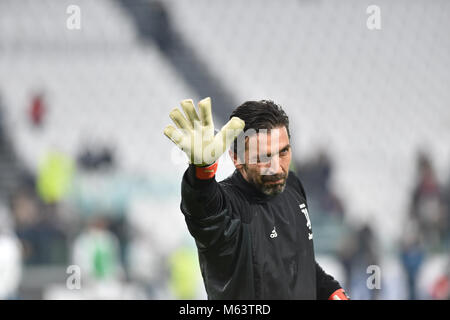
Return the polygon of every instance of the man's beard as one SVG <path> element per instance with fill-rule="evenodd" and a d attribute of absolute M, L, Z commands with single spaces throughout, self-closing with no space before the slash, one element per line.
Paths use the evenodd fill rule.
<path fill-rule="evenodd" d="M 250 172 L 246 166 L 244 166 L 244 170 L 246 170 L 247 175 L 249 182 L 253 185 L 264 194 L 269 196 L 273 196 L 279 194 L 283 192 L 285 188 L 288 175 L 288 173 L 284 174 L 272 175 L 260 175 L 256 172 Z"/>

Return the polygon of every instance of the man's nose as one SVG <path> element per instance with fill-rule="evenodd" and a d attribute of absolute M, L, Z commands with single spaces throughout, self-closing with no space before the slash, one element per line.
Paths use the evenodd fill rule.
<path fill-rule="evenodd" d="M 271 157 L 270 160 L 264 168 L 263 166 L 262 173 L 264 175 L 278 175 L 283 173 L 283 171 L 280 165 L 280 162 L 279 155 L 275 155 Z"/>

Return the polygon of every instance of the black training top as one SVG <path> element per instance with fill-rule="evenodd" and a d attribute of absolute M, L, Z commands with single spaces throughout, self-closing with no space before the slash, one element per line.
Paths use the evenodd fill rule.
<path fill-rule="evenodd" d="M 214 178 L 207 180 L 200 180 L 195 177 L 195 167 L 191 164 L 183 176 L 181 209 L 184 214 L 189 231 L 195 239 L 198 250 L 202 275 L 209 299 L 326 299 L 341 286 L 316 263 L 314 254 L 312 230 L 308 214 L 308 207 L 304 190 L 300 181 L 292 171 L 289 173 L 285 190 L 276 196 L 267 196 L 245 180 L 237 170 L 228 178 L 218 183 Z"/>

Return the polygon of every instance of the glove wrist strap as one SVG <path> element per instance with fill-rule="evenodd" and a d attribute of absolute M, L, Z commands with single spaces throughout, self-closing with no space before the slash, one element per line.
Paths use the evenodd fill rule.
<path fill-rule="evenodd" d="M 215 175 L 218 167 L 218 163 L 217 161 L 211 165 L 204 167 L 195 167 L 195 175 L 197 179 L 203 180 L 207 180 L 213 178 Z"/>

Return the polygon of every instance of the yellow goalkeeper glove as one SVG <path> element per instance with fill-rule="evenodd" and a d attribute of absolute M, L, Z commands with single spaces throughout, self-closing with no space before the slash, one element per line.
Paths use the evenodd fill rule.
<path fill-rule="evenodd" d="M 209 97 L 202 100 L 198 103 L 199 115 L 197 114 L 192 99 L 182 100 L 181 105 L 186 115 L 186 119 L 179 109 L 175 108 L 170 112 L 169 116 L 180 130 L 178 130 L 171 125 L 166 126 L 163 133 L 182 150 L 186 153 L 191 164 L 198 166 L 207 166 L 215 163 L 220 156 L 224 153 L 234 140 L 243 130 L 245 125 L 244 121 L 237 117 L 233 117 L 223 126 L 219 132 L 215 135 L 211 107 L 211 100 Z"/>

